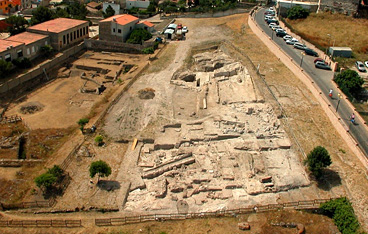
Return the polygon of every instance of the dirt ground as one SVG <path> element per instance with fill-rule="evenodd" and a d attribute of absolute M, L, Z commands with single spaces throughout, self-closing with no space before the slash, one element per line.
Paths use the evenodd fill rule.
<path fill-rule="evenodd" d="M 106 119 L 103 134 L 109 132 L 105 135 L 107 143 L 106 147 L 98 148 L 93 145 L 93 138 L 87 139 L 86 144 L 93 157 L 77 156 L 68 170 L 72 171 L 72 181 L 64 195 L 59 201 L 56 208 L 92 206 L 99 205 L 106 206 L 122 204 L 124 190 L 128 190 L 126 182 L 129 181 L 129 176 L 137 176 L 137 172 L 130 167 L 131 163 L 136 163 L 136 156 L 133 152 L 124 157 L 124 153 L 130 151 L 131 145 L 113 142 L 114 140 L 154 137 L 154 128 L 173 121 L 165 116 L 173 116 L 174 110 L 168 107 L 173 104 L 171 99 L 173 90 L 166 89 L 164 85 L 157 85 L 157 80 L 169 83 L 173 73 L 178 69 L 183 66 L 192 46 L 218 41 L 229 40 L 249 57 L 254 64 L 263 63 L 261 72 L 274 93 L 286 111 L 291 128 L 283 126 L 292 142 L 298 141 L 304 152 L 308 152 L 318 145 L 326 147 L 331 155 L 333 163 L 325 175 L 321 183 L 314 182 L 309 186 L 278 193 L 272 198 L 279 203 L 284 202 L 342 196 L 347 196 L 352 202 L 361 223 L 365 228 L 368 223 L 368 201 L 366 197 L 368 193 L 367 178 L 365 171 L 358 159 L 354 156 L 331 124 L 316 100 L 298 79 L 269 51 L 262 44 L 247 27 L 247 14 L 211 19 L 187 19 L 176 22 L 188 26 L 187 40 L 171 42 L 162 53 L 160 58 L 152 62 L 150 68 L 145 71 L 145 75 L 139 78 L 134 85 L 114 108 Z M 224 233 L 231 229 L 235 233 L 239 232 L 235 224 L 238 220 L 233 221 L 232 229 L 222 223 L 231 223 L 224 219 L 208 220 L 209 226 L 203 225 L 203 219 L 198 226 L 189 221 L 164 223 L 129 225 L 123 228 L 94 228 L 93 230 L 102 233 L 140 233 L 139 228 L 145 233 L 159 232 L 176 233 L 178 229 L 185 233 L 195 233 L 194 228 L 200 233 Z M 95 187 L 96 180 L 92 187 L 88 177 L 88 166 L 90 162 L 99 159 L 106 160 L 112 167 L 112 175 L 106 179 L 120 182 L 117 188 L 110 184 L 103 188 Z M 335 233 L 336 231 L 330 221 L 319 216 L 314 221 L 308 217 L 299 217 L 306 223 L 317 226 L 311 228 L 311 233 Z M 155 99 L 139 99 L 137 92 L 145 88 L 152 88 L 154 83 Z M 288 230 L 275 229 L 259 224 L 257 233 L 289 233 Z M 267 220 L 268 225 L 277 215 L 271 214 L 259 214 L 249 220 Z M 264 93 L 265 101 L 277 108 L 272 99 L 261 85 L 260 80 L 255 80 L 260 91 Z M 95 213 L 77 213 L 75 217 L 89 219 L 100 216 Z M 248 61 L 235 53 L 234 58 L 239 58 L 253 75 Z M 74 230 L 52 229 L 60 233 L 67 232 L 82 233 L 86 230 Z M 294 213 L 286 215 L 287 222 L 291 222 L 298 216 Z M 40 120 L 30 118 L 27 123 L 32 122 L 35 126 L 42 125 Z M 24 217 L 27 215 L 9 214 L 8 217 Z M 37 229 L 34 233 L 47 233 L 48 230 Z M 152 100 L 160 100 L 168 106 L 162 106 Z M 106 214 L 111 216 L 122 215 L 124 211 L 112 214 Z M 18 104 L 18 109 L 13 107 L 14 114 L 20 109 Z M 70 120 L 69 125 L 75 124 L 75 120 Z M 206 230 L 199 230 L 198 227 L 206 227 Z M 41 215 L 35 215 L 30 217 L 46 217 Z M 142 110 L 150 115 L 142 115 Z M 84 228 L 92 228 L 92 224 Z M 264 202 L 269 201 L 265 197 Z M 32 101 L 42 101 L 36 99 Z"/>

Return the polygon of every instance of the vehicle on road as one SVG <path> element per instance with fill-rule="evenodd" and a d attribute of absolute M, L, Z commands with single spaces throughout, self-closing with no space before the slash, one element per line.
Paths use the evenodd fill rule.
<path fill-rule="evenodd" d="M 356 61 L 355 66 L 356 64 L 357 69 L 361 72 L 366 72 L 366 70 L 363 63 L 360 61 Z"/>
<path fill-rule="evenodd" d="M 320 69 L 331 70 L 330 66 L 329 66 L 323 62 L 319 61 L 318 60 L 315 64 L 315 67 Z"/>
<path fill-rule="evenodd" d="M 269 25 L 270 29 L 272 26 L 277 26 L 277 24 L 275 23 L 270 23 Z"/>
<path fill-rule="evenodd" d="M 295 42 L 293 46 L 294 48 L 302 50 L 305 50 L 306 47 L 307 49 L 306 45 L 303 44 L 298 42 Z"/>
<path fill-rule="evenodd" d="M 288 35 L 284 35 L 286 36 L 283 36 L 284 41 L 286 41 L 292 39 L 292 36 Z"/>
<path fill-rule="evenodd" d="M 364 63 L 367 68 L 368 68 L 368 61 L 365 61 Z"/>
<path fill-rule="evenodd" d="M 278 29 L 283 29 L 281 27 L 277 25 L 278 26 L 274 26 L 270 28 L 274 31 L 276 31 Z"/>
<path fill-rule="evenodd" d="M 278 20 L 274 19 L 270 19 L 266 21 L 268 23 L 266 24 L 274 23 L 278 25 L 279 24 Z"/>
<path fill-rule="evenodd" d="M 295 38 L 290 38 L 292 39 L 286 40 L 286 43 L 290 45 L 295 45 L 293 44 L 299 41 Z"/>
<path fill-rule="evenodd" d="M 316 58 L 314 61 L 314 63 L 318 62 L 322 62 L 326 64 L 327 66 L 327 62 L 325 61 L 321 58 Z"/>
<path fill-rule="evenodd" d="M 188 30 L 187 26 L 184 26 L 182 30 L 182 33 L 187 33 L 188 31 Z"/>
<path fill-rule="evenodd" d="M 308 56 L 309 55 L 317 57 L 319 56 L 317 52 L 312 49 L 311 49 L 307 47 L 305 48 L 305 52 Z"/>
<path fill-rule="evenodd" d="M 283 37 L 287 35 L 287 33 L 283 30 L 277 31 L 276 29 L 276 36 L 281 37 Z"/>

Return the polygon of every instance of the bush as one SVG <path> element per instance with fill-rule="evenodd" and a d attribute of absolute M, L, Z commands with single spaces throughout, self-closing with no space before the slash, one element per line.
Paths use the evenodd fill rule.
<path fill-rule="evenodd" d="M 144 41 L 148 40 L 148 39 L 152 38 L 152 34 L 146 30 L 141 28 L 139 29 L 134 29 L 131 33 L 127 41 L 125 42 L 135 44 L 140 44 Z"/>
<path fill-rule="evenodd" d="M 43 46 L 40 48 L 41 52 L 42 53 L 44 57 L 48 57 L 52 54 L 53 50 L 53 47 L 49 45 L 44 45 L 46 46 Z"/>
<path fill-rule="evenodd" d="M 290 20 L 299 19 L 303 19 L 308 17 L 309 15 L 309 11 L 305 9 L 300 6 L 295 6 L 291 8 L 287 11 L 287 18 L 292 19 Z"/>
<path fill-rule="evenodd" d="M 89 173 L 90 171 L 90 177 L 93 178 L 97 173 L 98 177 L 98 181 L 100 177 L 106 177 L 110 175 L 111 173 L 111 167 L 105 162 L 101 160 L 93 162 L 92 162 L 90 166 Z"/>
<path fill-rule="evenodd" d="M 328 166 L 332 163 L 330 156 L 328 152 L 325 148 L 321 146 L 317 146 L 309 153 L 305 162 L 308 166 L 308 168 L 313 174 L 316 178 L 320 177 L 322 173 L 322 169 Z"/>
<path fill-rule="evenodd" d="M 12 68 L 12 63 L 10 62 L 8 62 L 4 60 L 0 60 L 0 79 L 3 78 L 7 77 L 6 76 Z"/>
<path fill-rule="evenodd" d="M 349 96 L 351 95 L 353 96 L 357 96 L 360 92 L 362 88 L 364 81 L 359 75 L 356 71 L 350 70 L 344 70 L 344 71 L 337 75 L 334 79 L 334 80 L 340 87 L 340 88 L 343 92 Z"/>
<path fill-rule="evenodd" d="M 347 198 L 343 197 L 345 198 L 340 198 L 329 201 L 324 203 L 320 205 L 320 209 L 324 215 L 325 215 L 333 219 L 335 224 L 338 228 L 341 233 L 344 234 L 348 234 L 357 233 L 357 232 L 359 228 L 359 223 L 354 213 L 354 211 L 350 203 Z"/>
<path fill-rule="evenodd" d="M 52 187 L 57 180 L 57 179 L 53 174 L 46 172 L 48 173 L 44 173 L 39 176 L 35 178 L 35 182 L 37 186 L 41 188 L 43 190 L 45 189 L 46 191 L 52 188 Z"/>
<path fill-rule="evenodd" d="M 12 63 L 19 68 L 24 69 L 32 67 L 32 63 L 31 62 L 28 58 L 18 58 L 14 60 L 13 59 Z"/>
<path fill-rule="evenodd" d="M 55 176 L 59 182 L 62 180 L 64 174 L 64 170 L 59 167 L 58 165 L 54 165 L 52 168 L 48 169 L 48 173 L 49 173 Z"/>
<path fill-rule="evenodd" d="M 100 146 L 103 142 L 103 137 L 101 135 L 97 135 L 99 136 L 96 136 L 94 140 L 95 140 L 96 143 Z"/>
<path fill-rule="evenodd" d="M 150 47 L 142 49 L 142 53 L 145 54 L 153 54 L 154 52 L 154 48 L 153 47 Z"/>

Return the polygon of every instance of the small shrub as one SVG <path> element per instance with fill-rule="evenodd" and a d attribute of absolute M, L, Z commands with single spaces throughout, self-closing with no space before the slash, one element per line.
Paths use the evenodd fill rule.
<path fill-rule="evenodd" d="M 96 136 L 94 140 L 95 140 L 96 143 L 100 146 L 103 142 L 103 137 L 101 135 L 97 135 L 99 136 Z"/>
<path fill-rule="evenodd" d="M 292 20 L 299 19 L 303 19 L 308 17 L 309 15 L 309 11 L 305 9 L 300 6 L 295 6 L 291 8 L 287 11 L 287 18 Z"/>
<path fill-rule="evenodd" d="M 142 49 L 142 53 L 145 54 L 153 54 L 154 52 L 154 48 L 152 47 L 147 47 L 149 48 Z"/>
<path fill-rule="evenodd" d="M 32 65 L 31 61 L 27 58 L 18 58 L 14 60 L 13 59 L 12 63 L 19 68 L 23 69 L 30 68 Z"/>

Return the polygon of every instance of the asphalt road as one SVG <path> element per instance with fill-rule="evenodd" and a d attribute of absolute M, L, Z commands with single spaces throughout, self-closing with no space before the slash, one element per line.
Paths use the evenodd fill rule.
<path fill-rule="evenodd" d="M 265 9 L 261 9 L 256 15 L 256 22 L 258 25 L 284 52 L 300 66 L 301 66 L 308 75 L 313 79 L 315 83 L 320 89 L 322 93 L 327 99 L 335 110 L 338 104 L 338 100 L 337 95 L 339 91 L 332 86 L 333 73 L 332 71 L 324 70 L 315 68 L 314 61 L 315 57 L 307 55 L 302 55 L 302 50 L 294 49 L 292 45 L 287 45 L 284 41 L 282 37 L 277 37 L 275 32 L 270 29 L 267 24 L 264 20 L 264 13 Z M 355 124 L 351 123 L 350 118 L 351 114 L 354 112 L 346 102 L 346 100 L 342 99 L 341 100 L 338 108 L 338 112 L 342 120 L 349 129 L 349 131 L 353 137 L 359 144 L 360 149 L 362 150 L 366 157 L 368 157 L 368 133 L 363 123 L 356 122 Z M 333 99 L 329 98 L 328 94 L 330 89 L 333 89 Z M 262 71 L 262 63 L 260 69 Z"/>

